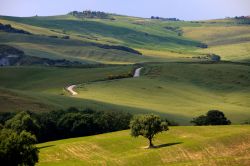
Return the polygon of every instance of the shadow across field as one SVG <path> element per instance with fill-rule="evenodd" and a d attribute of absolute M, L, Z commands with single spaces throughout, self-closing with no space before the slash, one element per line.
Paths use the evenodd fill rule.
<path fill-rule="evenodd" d="M 171 146 L 181 144 L 184 142 L 176 142 L 174 143 L 168 143 L 155 146 L 153 147 L 156 148 L 162 148 Z"/>

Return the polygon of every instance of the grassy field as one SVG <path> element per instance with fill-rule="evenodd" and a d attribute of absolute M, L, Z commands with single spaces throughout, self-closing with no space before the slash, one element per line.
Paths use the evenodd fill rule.
<path fill-rule="evenodd" d="M 19 34 L 0 33 L 1 43 L 12 45 L 24 50 L 29 55 L 50 58 L 62 58 L 70 60 L 76 60 L 88 63 L 113 63 L 117 64 L 124 63 L 130 63 L 160 61 L 167 61 L 171 60 L 186 61 L 185 57 L 190 57 L 189 51 L 194 51 L 201 42 L 181 36 L 180 36 L 175 32 L 165 29 L 169 24 L 174 27 L 179 25 L 176 25 L 170 22 L 163 23 L 158 21 L 147 19 L 131 17 L 112 15 L 116 20 L 88 19 L 83 20 L 69 15 L 62 15 L 64 16 L 40 17 L 32 17 L 26 18 L 0 16 L 0 22 L 6 24 L 11 24 L 14 28 L 23 29 L 34 34 L 34 36 Z M 99 43 L 113 45 L 123 45 L 142 51 L 146 56 L 141 57 L 130 53 L 114 50 L 107 50 L 94 47 L 84 46 L 80 44 L 86 42 Z M 50 38 L 47 36 L 58 36 L 59 38 L 66 35 L 71 39 L 66 40 Z M 155 56 L 156 51 L 168 56 Z M 181 22 L 180 26 L 188 25 L 191 23 Z M 186 55 L 178 55 L 181 50 L 181 54 L 188 54 Z M 154 54 L 151 54 L 153 50 Z"/>
<path fill-rule="evenodd" d="M 158 64 L 145 64 L 140 78 L 129 78 L 118 80 L 112 80 L 100 81 L 106 79 L 111 75 L 115 75 L 127 73 L 132 70 L 132 66 L 119 66 L 81 69 L 67 68 L 22 67 L 5 67 L 0 70 L 1 111 L 17 111 L 24 110 L 45 111 L 73 106 L 81 108 L 89 107 L 98 110 L 120 110 L 130 112 L 135 114 L 153 112 L 161 115 L 177 122 L 183 125 L 187 125 L 193 117 L 203 114 L 212 109 L 217 109 L 223 111 L 232 122 L 238 124 L 250 119 L 249 100 L 250 89 L 249 85 L 250 79 L 249 75 L 250 71 L 250 67 L 246 65 L 230 64 L 208 64 L 176 63 L 162 63 Z M 79 94 L 73 97 L 63 88 L 73 84 L 79 84 L 76 90 Z"/>
<path fill-rule="evenodd" d="M 197 52 L 204 53 L 214 53 L 218 55 L 221 55 L 224 60 L 234 61 L 245 62 L 250 62 L 250 42 L 245 42 L 243 43 L 238 44 L 222 45 L 214 46 L 210 48 L 202 50 L 200 50 Z"/>
<path fill-rule="evenodd" d="M 110 15 L 115 20 L 103 19 L 80 19 L 70 15 L 60 15 L 62 16 L 39 17 L 27 17 L 25 18 L 0 16 L 0 23 L 9 24 L 16 28 L 26 30 L 36 35 L 34 37 L 20 34 L 12 34 L 0 33 L 0 42 L 14 46 L 24 50 L 27 54 L 35 56 L 50 58 L 62 58 L 72 60 L 76 60 L 88 63 L 111 63 L 115 64 L 128 63 L 149 62 L 190 61 L 190 57 L 194 55 L 200 55 L 204 53 L 215 53 L 220 55 L 224 60 L 249 62 L 250 57 L 249 52 L 250 31 L 248 25 L 237 25 L 234 21 L 229 19 L 202 21 L 198 22 L 172 21 L 163 21 L 116 15 Z M 133 54 L 117 50 L 107 50 L 96 47 L 83 46 L 80 42 L 84 43 L 88 42 L 115 45 L 124 45 L 140 51 L 146 56 L 137 56 Z M 48 36 L 58 36 L 59 38 L 67 35 L 71 39 L 67 40 L 49 38 Z M 208 44 L 209 49 L 201 49 L 197 47 L 201 42 Z M 229 51 L 220 51 L 222 50 L 231 50 Z"/>
<path fill-rule="evenodd" d="M 99 80 L 107 79 L 109 75 L 115 75 L 127 73 L 132 70 L 132 66 L 118 66 L 114 67 L 106 67 L 84 68 L 63 68 L 57 67 L 59 68 L 53 67 L 7 67 L 1 68 L 0 73 L 0 83 L 1 87 L 13 89 L 32 91 L 39 92 L 46 92 L 54 94 L 61 94 L 63 88 L 72 84 L 78 84 L 86 82 L 91 82 Z"/>
<path fill-rule="evenodd" d="M 187 124 L 195 116 L 203 114 L 209 110 L 214 109 L 222 110 L 234 123 L 240 123 L 250 118 L 250 114 L 249 109 L 250 89 L 249 85 L 250 79 L 249 75 L 250 71 L 250 67 L 245 65 L 225 64 L 196 64 L 162 63 L 164 64 L 146 65 L 145 66 L 142 77 L 135 79 L 128 79 L 108 81 L 83 84 L 76 90 L 80 93 L 76 98 L 81 98 L 99 101 L 124 106 L 129 106 L 142 109 L 149 109 L 154 112 L 166 114 L 170 118 L 175 120 L 181 124 Z"/>
<path fill-rule="evenodd" d="M 250 126 L 218 126 L 210 127 L 171 127 L 169 131 L 156 136 L 154 143 L 159 148 L 151 149 L 144 149 L 148 144 L 147 140 L 141 137 L 137 138 L 133 138 L 129 135 L 129 131 L 124 131 L 105 134 L 87 137 L 68 139 L 44 143 L 36 145 L 40 148 L 40 156 L 38 165 L 41 166 L 73 165 L 77 166 L 88 165 L 133 165 L 137 166 L 142 165 L 171 165 L 175 166 L 180 165 L 200 165 L 231 166 L 233 165 L 246 166 L 250 164 Z"/>
<path fill-rule="evenodd" d="M 112 19 L 94 19 L 86 18 L 82 19 L 69 15 L 42 17 L 14 17 L 0 16 L 0 24 L 11 24 L 12 27 L 30 32 L 32 35 L 0 31 L 0 44 L 5 44 L 13 46 L 24 51 L 26 55 L 55 59 L 65 59 L 95 65 L 90 68 L 68 68 L 29 66 L 0 67 L 0 112 L 17 111 L 48 111 L 68 108 L 73 106 L 79 108 L 90 108 L 98 111 L 125 111 L 133 114 L 148 113 L 155 113 L 174 121 L 182 125 L 190 125 L 190 121 L 193 117 L 204 114 L 208 111 L 214 109 L 223 111 L 233 124 L 240 124 L 250 119 L 250 66 L 246 64 L 250 61 L 250 30 L 248 25 L 239 25 L 232 19 L 227 19 L 203 21 L 163 21 L 117 15 L 111 14 Z M 234 126 L 180 127 L 171 127 L 170 131 L 157 135 L 155 142 L 157 148 L 148 150 L 144 148 L 147 144 L 147 140 L 141 137 L 136 139 L 129 136 L 129 131 L 123 131 L 93 136 L 61 140 L 39 144 L 40 154 L 39 166 L 84 165 L 189 165 L 208 165 L 229 166 L 233 165 L 246 166 L 250 164 L 250 126 Z M 129 78 L 109 80 L 109 76 L 127 74 L 133 70 L 135 62 L 144 67 L 139 78 Z M 218 63 L 204 63 L 205 59 L 196 58 L 210 53 L 217 54 L 225 61 Z M 72 97 L 64 88 L 73 84 L 77 85 L 76 91 L 80 94 Z M 124 50 L 124 47 L 128 47 L 143 53 L 141 55 Z M 118 45 L 125 46 L 121 49 L 109 48 Z M 203 45 L 208 44 L 208 48 L 199 48 Z M 103 66 L 99 63 L 108 64 L 117 64 Z M 61 39 L 67 35 L 70 39 Z"/>
<path fill-rule="evenodd" d="M 131 70 L 131 66 L 83 69 L 73 69 L 33 67 L 1 68 L 0 72 L 1 102 L 5 103 L 1 110 L 15 110 L 19 108 L 28 109 L 30 104 L 32 109 L 45 110 L 49 108 L 63 108 L 70 106 L 90 105 L 100 109 L 105 108 L 128 110 L 135 113 L 142 112 L 155 112 L 172 118 L 182 124 L 189 124 L 190 118 L 204 113 L 211 109 L 218 109 L 224 111 L 229 118 L 235 123 L 240 123 L 246 119 L 250 118 L 249 107 L 249 71 L 249 66 L 233 64 L 213 64 L 163 63 L 154 65 L 145 65 L 142 77 L 137 79 L 129 79 L 95 82 L 119 73 L 126 73 Z M 209 53 L 219 54 L 223 60 L 249 62 L 250 57 L 249 42 L 250 33 L 248 25 L 237 25 L 233 19 L 229 19 L 202 21 L 164 21 L 116 15 L 110 15 L 115 19 L 80 19 L 70 15 L 47 17 L 12 17 L 0 16 L 0 22 L 4 24 L 11 24 L 13 27 L 31 32 L 34 35 L 28 35 L 13 33 L 0 32 L 0 43 L 12 45 L 23 50 L 29 55 L 55 59 L 62 59 L 75 60 L 87 63 L 128 64 L 150 62 L 194 62 L 203 61 L 202 59 L 192 58 Z M 140 51 L 144 55 L 139 55 L 120 50 L 100 48 L 89 43 L 127 46 Z M 64 88 L 72 84 L 83 84 L 77 89 L 79 95 L 71 98 Z M 202 49 L 197 47 L 201 42 L 208 44 L 208 49 Z M 60 38 L 67 35 L 71 38 L 67 40 Z M 48 36 L 58 36 L 58 38 L 52 38 Z"/>
<path fill-rule="evenodd" d="M 204 26 L 196 27 L 185 27 L 183 28 L 185 37 L 200 41 L 201 41 L 208 44 L 209 48 L 205 49 L 198 49 L 197 52 L 200 53 L 214 53 L 221 56 L 223 60 L 235 61 L 246 62 L 250 62 L 250 53 L 249 55 L 250 47 L 250 26 L 248 25 L 223 25 L 225 26 L 219 25 L 211 25 L 207 26 L 203 25 Z"/>
<path fill-rule="evenodd" d="M 77 99 L 72 98 L 68 92 L 64 88 L 72 84 L 78 84 L 86 82 L 91 82 L 100 80 L 107 79 L 109 75 L 123 74 L 131 71 L 133 66 L 116 66 L 118 67 L 82 68 L 76 68 L 78 69 L 71 68 L 27 67 L 7 67 L 1 68 L 0 73 L 0 100 L 1 106 L 0 111 L 20 111 L 24 110 L 41 111 L 49 111 L 53 109 L 66 108 L 71 106 L 82 107 L 86 108 L 87 107 L 99 108 L 108 110 L 113 109 L 117 110 L 117 106 L 89 100 Z"/>

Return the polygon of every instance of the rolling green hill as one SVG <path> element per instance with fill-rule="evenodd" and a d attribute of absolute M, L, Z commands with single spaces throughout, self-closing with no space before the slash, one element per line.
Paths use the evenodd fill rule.
<path fill-rule="evenodd" d="M 140 78 L 129 78 L 118 80 L 106 80 L 111 75 L 117 75 L 127 73 L 132 70 L 132 66 L 120 66 L 79 69 L 69 68 L 20 67 L 5 67 L 0 70 L 1 99 L 2 103 L 1 111 L 28 109 L 36 111 L 52 110 L 58 108 L 66 108 L 71 106 L 82 107 L 92 107 L 98 110 L 121 110 L 133 113 L 142 113 L 153 112 L 169 118 L 176 121 L 181 124 L 189 124 L 189 121 L 195 116 L 203 114 L 211 109 L 217 109 L 221 110 L 231 119 L 233 123 L 241 123 L 250 118 L 249 106 L 250 90 L 249 84 L 250 80 L 250 67 L 246 65 L 235 64 L 231 63 L 225 64 L 173 63 L 160 63 L 158 64 L 145 64 Z M 76 90 L 79 94 L 73 97 L 63 88 L 72 84 L 80 84 Z"/>
<path fill-rule="evenodd" d="M 130 66 L 119 66 L 115 67 L 110 67 L 88 68 L 67 68 L 45 67 L 5 67 L 1 68 L 0 73 L 0 86 L 1 84 L 0 93 L 0 101 L 1 105 L 0 112 L 13 111 L 21 111 L 25 110 L 38 111 L 50 111 L 56 109 L 62 109 L 67 108 L 73 106 L 84 108 L 89 107 L 98 109 L 103 110 L 117 110 L 123 108 L 118 106 L 110 104 L 106 104 L 101 102 L 97 102 L 89 100 L 77 99 L 73 98 L 64 88 L 72 84 L 79 84 L 85 82 L 91 82 L 106 79 L 111 75 L 122 74 L 127 73 L 133 68 Z M 124 107 L 125 110 L 131 110 L 128 108 Z"/>
<path fill-rule="evenodd" d="M 74 107 L 83 109 L 88 108 L 98 111 L 124 111 L 134 114 L 151 113 L 158 114 L 181 125 L 190 125 L 190 121 L 193 117 L 204 114 L 210 110 L 219 110 L 224 112 L 227 118 L 231 120 L 233 124 L 240 124 L 250 119 L 250 29 L 248 24 L 241 24 L 235 19 L 223 19 L 203 21 L 167 21 L 109 14 L 102 13 L 100 17 L 82 16 L 71 13 L 66 15 L 42 17 L 18 17 L 0 16 L 0 45 L 10 48 L 20 50 L 25 57 L 32 57 L 38 59 L 72 61 L 81 62 L 79 66 L 56 67 L 46 66 L 23 66 L 17 62 L 14 66 L 0 66 L 0 112 L 25 111 L 49 111 Z M 155 140 L 157 148 L 148 150 L 142 148 L 148 144 L 144 138 L 133 139 L 129 135 L 129 131 L 124 131 L 80 138 L 76 138 L 38 144 L 40 151 L 39 165 L 156 165 L 227 165 L 249 165 L 250 141 L 250 126 L 233 126 L 181 127 L 171 127 L 169 132 L 159 134 Z M 130 74 L 138 67 L 143 67 L 140 77 L 134 78 L 111 79 Z M 79 95 L 72 96 L 65 88 L 71 85 L 78 85 L 75 89 Z M 4 53 L 0 51 L 0 61 L 14 56 L 10 53 Z M 222 61 L 212 62 L 209 56 L 220 56 Z"/>
<path fill-rule="evenodd" d="M 192 64 L 209 60 L 201 58 L 210 52 L 220 55 L 223 60 L 248 63 L 249 57 L 249 25 L 239 24 L 233 19 L 201 21 L 165 21 L 109 14 L 110 19 L 90 18 L 80 18 L 67 13 L 67 15 L 43 17 L 16 17 L 0 16 L 0 23 L 4 25 L 10 24 L 15 30 L 22 30 L 29 33 L 17 33 L 4 30 L 0 30 L 0 43 L 10 45 L 23 50 L 25 54 L 44 58 L 74 60 L 89 64 L 97 65 L 101 63 L 112 64 L 128 64 L 154 62 L 155 64 L 148 64 L 144 65 L 143 77 L 136 79 L 127 79 L 97 82 L 100 80 L 107 79 L 109 75 L 113 75 L 131 72 L 132 66 L 114 67 L 110 66 L 86 69 L 29 67 L 5 67 L 0 70 L 0 81 L 1 95 L 3 106 L 0 111 L 24 109 L 44 110 L 60 108 L 71 106 L 84 107 L 98 105 L 97 108 L 114 108 L 136 113 L 141 112 L 153 112 L 170 117 L 182 124 L 189 124 L 190 119 L 195 116 L 204 113 L 210 109 L 221 109 L 235 123 L 239 123 L 250 117 L 248 101 L 249 97 L 249 66 L 236 63 L 206 64 Z M 79 96 L 71 97 L 63 88 L 72 84 L 83 84 L 77 89 Z M 168 62 L 186 62 L 184 63 L 166 63 Z M 167 62 L 159 64 L 155 62 Z"/>
<path fill-rule="evenodd" d="M 127 131 L 116 132 L 112 133 L 80 138 L 76 138 L 38 144 L 40 151 L 40 157 L 38 165 L 54 166 L 59 165 L 73 165 L 77 166 L 88 165 L 133 165 L 137 166 L 142 165 L 169 165 L 173 166 L 180 165 L 221 165 L 225 166 L 238 165 L 245 166 L 249 165 L 249 154 L 250 150 L 249 146 L 250 142 L 250 126 L 215 126 L 213 127 L 171 127 L 169 131 L 156 136 L 155 144 L 159 148 L 151 149 L 144 149 L 147 144 L 147 140 L 141 137 L 137 138 L 132 138 Z"/>
<path fill-rule="evenodd" d="M 250 66 L 231 64 L 200 64 L 165 63 L 159 64 L 145 65 L 142 77 L 135 79 L 127 79 L 90 83 L 92 84 L 83 84 L 76 89 L 79 93 L 78 98 L 90 99 L 98 101 L 144 109 L 150 109 L 155 112 L 165 113 L 172 118 L 181 124 L 186 124 L 195 116 L 203 114 L 209 110 L 214 109 L 222 110 L 234 123 L 238 123 L 242 122 L 246 119 L 250 118 L 249 106 L 250 92 L 250 87 L 249 85 L 250 79 L 249 75 L 250 71 Z M 170 115 L 178 115 L 174 117 Z"/>
<path fill-rule="evenodd" d="M 189 58 L 195 55 L 201 55 L 205 53 L 212 53 L 219 54 L 224 60 L 249 62 L 249 51 L 250 33 L 248 24 L 238 24 L 236 20 L 231 19 L 203 21 L 193 21 L 189 22 L 181 21 L 164 21 L 141 18 L 116 15 L 110 15 L 111 19 L 85 18 L 80 18 L 69 14 L 67 15 L 44 17 L 14 17 L 0 16 L 0 23 L 5 24 L 10 24 L 15 28 L 24 30 L 33 34 L 34 36 L 19 34 L 0 33 L 1 43 L 19 47 L 24 50 L 27 54 L 43 57 L 72 59 L 77 60 L 86 61 L 90 63 L 98 62 L 105 63 L 127 63 L 161 61 L 185 61 Z M 113 45 L 123 45 L 138 50 L 145 55 L 142 57 L 126 52 L 113 49 L 111 50 L 104 49 L 94 46 L 85 45 L 90 42 L 95 43 Z M 206 43 L 209 48 L 205 49 L 200 49 L 201 43 Z M 65 36 L 69 36 L 70 39 L 66 40 L 60 39 Z M 57 39 L 50 36 L 57 36 Z"/>

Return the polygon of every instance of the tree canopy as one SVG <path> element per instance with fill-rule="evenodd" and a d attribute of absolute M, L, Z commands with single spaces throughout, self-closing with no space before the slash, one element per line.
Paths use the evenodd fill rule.
<path fill-rule="evenodd" d="M 12 165 L 10 166 L 24 165 L 33 166 L 37 161 L 38 163 L 38 150 L 35 146 L 36 141 L 36 137 L 28 132 L 24 131 L 22 131 L 19 133 L 13 130 L 9 129 L 1 129 L 0 132 L 0 163 L 3 165 Z"/>
<path fill-rule="evenodd" d="M 27 111 L 13 114 L 6 114 L 8 113 L 0 114 L 0 123 L 6 128 L 11 129 L 19 133 L 24 130 L 31 133 L 35 135 L 38 141 L 38 142 L 42 142 L 75 137 L 85 136 L 127 129 L 129 129 L 129 123 L 132 117 L 131 114 L 119 111 L 96 111 L 91 109 L 87 109 L 81 110 L 72 107 L 66 110 L 60 110 L 41 113 L 36 113 Z"/>
<path fill-rule="evenodd" d="M 206 115 L 203 115 L 193 118 L 194 119 L 190 122 L 198 126 L 211 125 L 230 125 L 231 123 L 231 121 L 226 118 L 223 112 L 216 110 L 212 110 L 208 111 Z"/>
<path fill-rule="evenodd" d="M 40 127 L 34 118 L 32 118 L 30 114 L 27 112 L 21 112 L 17 114 L 12 118 L 7 121 L 6 120 L 5 127 L 14 130 L 19 133 L 23 131 L 24 130 L 33 134 L 37 135 L 39 132 Z"/>
<path fill-rule="evenodd" d="M 159 116 L 151 114 L 147 114 L 149 115 L 142 115 L 136 116 L 131 120 L 130 125 L 131 131 L 131 135 L 134 137 L 142 136 L 148 139 L 149 141 L 149 148 L 155 147 L 154 146 L 152 142 L 152 141 L 155 135 L 163 131 L 167 131 L 168 129 L 168 125 L 165 121 L 164 123 Z"/>

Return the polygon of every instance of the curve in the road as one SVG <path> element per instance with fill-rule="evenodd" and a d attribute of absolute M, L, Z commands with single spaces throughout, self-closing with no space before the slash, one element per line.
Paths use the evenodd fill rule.
<path fill-rule="evenodd" d="M 71 94 L 72 95 L 74 96 L 78 94 L 78 93 L 74 91 L 74 88 L 77 86 L 75 85 L 71 85 L 66 88 Z M 140 73 L 143 68 L 144 67 L 139 67 L 141 68 L 137 68 L 134 73 L 133 77 L 136 78 L 136 77 L 140 77 Z"/>
<path fill-rule="evenodd" d="M 134 73 L 133 77 L 140 77 L 140 73 L 143 68 L 144 67 L 139 67 L 141 68 L 137 68 Z"/>
<path fill-rule="evenodd" d="M 71 94 L 72 96 L 73 94 L 73 96 L 78 94 L 78 93 L 74 91 L 74 88 L 77 86 L 75 85 L 71 85 L 66 88 Z"/>

